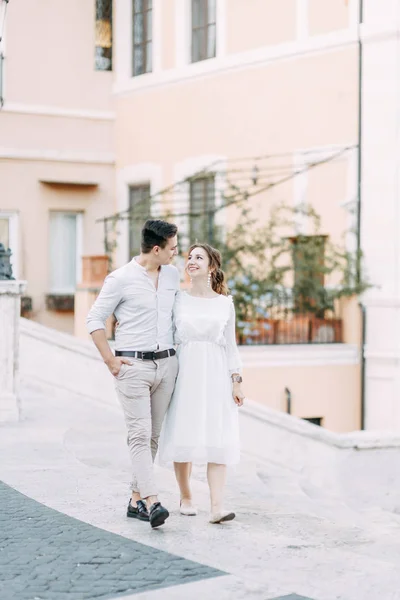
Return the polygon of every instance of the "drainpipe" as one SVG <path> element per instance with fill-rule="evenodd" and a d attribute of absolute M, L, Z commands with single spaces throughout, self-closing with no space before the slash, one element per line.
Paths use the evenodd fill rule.
<path fill-rule="evenodd" d="M 358 186 L 357 209 L 357 278 L 360 282 L 361 274 L 361 269 L 360 254 L 362 246 L 361 241 L 361 221 L 362 213 L 361 209 L 362 203 L 362 89 L 363 67 L 363 45 L 361 35 L 361 25 L 363 22 L 363 8 L 364 0 L 359 0 L 358 48 L 358 73 L 359 79 L 358 102 Z M 360 424 L 361 430 L 365 430 L 365 351 L 364 351 L 366 340 L 366 306 L 360 301 L 360 307 L 362 320 L 361 343 L 361 367 L 360 371 L 361 383 L 360 381 L 361 399 Z"/>
<path fill-rule="evenodd" d="M 361 345 L 361 367 L 360 371 L 361 383 L 360 387 L 361 399 L 360 424 L 361 430 L 365 430 L 365 371 L 366 373 L 365 364 L 365 349 L 364 351 L 366 340 L 366 307 L 361 303 L 358 305 L 360 306 L 362 322 Z"/>
<path fill-rule="evenodd" d="M 2 43 L 3 34 L 5 23 L 7 8 L 9 0 L 0 0 L 0 111 L 4 104 L 3 91 L 3 66 L 4 56 L 2 52 Z"/>

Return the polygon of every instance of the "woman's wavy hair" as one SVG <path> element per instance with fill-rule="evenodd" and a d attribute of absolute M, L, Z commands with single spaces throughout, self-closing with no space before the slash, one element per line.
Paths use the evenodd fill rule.
<path fill-rule="evenodd" d="M 221 268 L 222 260 L 221 253 L 210 245 L 205 243 L 197 243 L 191 245 L 188 252 L 188 257 L 195 248 L 202 248 L 207 254 L 209 258 L 209 268 L 211 272 L 211 287 L 216 293 L 227 296 L 229 292 L 225 279 L 225 275 Z"/>

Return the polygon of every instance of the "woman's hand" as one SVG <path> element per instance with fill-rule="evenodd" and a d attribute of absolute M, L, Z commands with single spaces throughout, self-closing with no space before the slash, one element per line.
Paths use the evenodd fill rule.
<path fill-rule="evenodd" d="M 241 387 L 241 384 L 237 382 L 234 382 L 233 385 L 232 395 L 235 403 L 238 407 L 242 406 L 245 398 L 244 394 Z"/>

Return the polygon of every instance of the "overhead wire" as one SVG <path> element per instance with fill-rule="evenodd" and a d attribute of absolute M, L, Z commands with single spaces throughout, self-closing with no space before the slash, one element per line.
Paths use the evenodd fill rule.
<path fill-rule="evenodd" d="M 233 158 L 216 160 L 194 174 L 170 185 L 162 189 L 142 200 L 144 202 L 149 202 L 153 205 L 158 202 L 163 204 L 171 193 L 174 199 L 180 194 L 186 199 L 188 194 L 187 189 L 179 189 L 183 186 L 198 179 L 206 173 L 212 174 L 213 176 L 222 175 L 226 181 L 225 187 L 220 192 L 225 193 L 226 188 L 235 187 L 231 185 L 232 181 L 238 181 L 246 178 L 239 178 L 237 174 L 242 173 L 248 174 L 248 179 L 252 180 L 252 176 L 254 171 L 254 164 L 263 159 L 277 158 L 285 156 L 293 156 L 293 152 L 289 153 L 272 154 L 258 157 L 251 157 L 240 159 Z M 357 147 L 354 145 L 349 145 L 339 149 L 335 147 L 336 153 L 326 157 L 327 149 L 303 151 L 301 155 L 311 154 L 314 156 L 320 153 L 325 155 L 324 159 L 314 161 L 305 163 L 304 169 L 293 169 L 293 165 L 278 165 L 271 167 L 270 178 L 283 173 L 275 169 L 282 168 L 284 173 L 286 168 L 289 174 L 277 181 L 268 184 L 253 192 L 240 189 L 240 193 L 246 195 L 246 197 L 252 197 L 280 184 L 284 183 L 314 167 L 330 162 L 338 158 L 346 152 Z M 253 165 L 251 168 L 235 169 L 230 170 L 226 169 L 216 171 L 215 166 L 222 163 L 241 161 L 252 161 Z M 99 222 L 113 221 L 124 219 L 132 213 L 132 207 L 129 207 L 110 216 L 95 220 Z M 269 169 L 268 168 L 257 171 L 257 181 L 267 178 L 261 175 Z M 187 216 L 191 216 L 188 212 L 179 214 L 173 211 L 172 215 L 176 217 Z M 235 178 L 230 178 L 229 173 L 236 173 Z M 221 207 L 217 207 L 216 210 L 223 208 L 227 205 Z M 168 214 L 171 212 L 167 210 Z"/>

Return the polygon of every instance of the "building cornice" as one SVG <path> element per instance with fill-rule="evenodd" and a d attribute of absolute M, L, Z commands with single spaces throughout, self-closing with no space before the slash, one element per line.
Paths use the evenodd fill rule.
<path fill-rule="evenodd" d="M 38 149 L 18 148 L 0 147 L 0 159 L 17 160 L 46 161 L 58 162 L 77 163 L 111 165 L 115 165 L 115 158 L 113 154 L 109 153 L 93 153 L 71 152 L 65 152 L 53 149 Z"/>
<path fill-rule="evenodd" d="M 111 111 L 88 110 L 82 109 L 72 109 L 64 107 L 57 107 L 49 105 L 33 105 L 21 103 L 5 102 L 1 113 L 8 113 L 54 117 L 70 118 L 90 120 L 101 121 L 115 121 L 115 113 Z"/>
<path fill-rule="evenodd" d="M 312 36 L 303 40 L 295 40 L 271 46 L 266 46 L 248 51 L 223 56 L 158 72 L 145 74 L 138 77 L 120 78 L 114 85 L 113 91 L 115 95 L 122 95 L 145 91 L 152 89 L 224 73 L 251 68 L 256 68 L 284 60 L 294 60 L 322 53 L 340 50 L 358 43 L 358 30 L 355 26 L 342 30 L 333 32 L 328 34 Z"/>
<path fill-rule="evenodd" d="M 359 350 L 357 346 L 352 344 L 312 344 L 308 345 L 300 344 L 288 345 L 252 346 L 240 346 L 240 353 L 243 363 L 243 368 L 278 367 L 292 367 L 301 366 L 314 367 L 358 365 L 360 361 Z"/>

